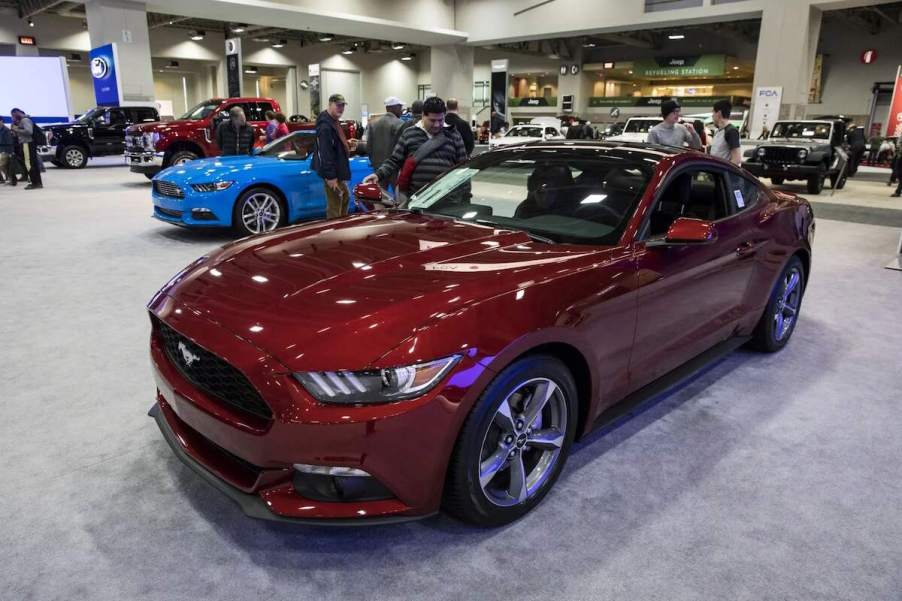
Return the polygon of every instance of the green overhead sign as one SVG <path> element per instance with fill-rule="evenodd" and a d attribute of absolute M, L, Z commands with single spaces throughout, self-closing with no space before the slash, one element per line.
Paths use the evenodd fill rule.
<path fill-rule="evenodd" d="M 723 99 L 729 100 L 737 110 L 747 108 L 750 104 L 749 97 L 729 96 L 684 96 L 678 97 L 670 96 L 666 97 L 660 96 L 620 96 L 618 97 L 590 97 L 588 106 L 593 108 L 614 107 L 659 107 L 665 99 L 673 99 L 678 101 L 683 108 L 711 108 L 716 101 Z"/>
<path fill-rule="evenodd" d="M 641 59 L 634 62 L 633 70 L 635 75 L 643 77 L 681 77 L 704 76 L 719 76 L 724 75 L 726 67 L 726 55 L 719 55 L 682 56 L 674 57 L 660 57 L 652 59 Z"/>

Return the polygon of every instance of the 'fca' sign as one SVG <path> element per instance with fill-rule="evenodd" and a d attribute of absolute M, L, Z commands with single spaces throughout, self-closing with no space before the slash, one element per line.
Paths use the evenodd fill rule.
<path fill-rule="evenodd" d="M 775 97 L 779 96 L 779 93 L 775 90 L 763 89 L 759 91 L 759 97 Z"/>

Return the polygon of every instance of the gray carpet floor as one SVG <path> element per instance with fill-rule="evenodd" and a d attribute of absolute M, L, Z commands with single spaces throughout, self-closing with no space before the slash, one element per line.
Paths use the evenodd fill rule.
<path fill-rule="evenodd" d="M 147 350 L 149 323 L 143 307 L 155 290 L 185 264 L 229 237 L 187 232 L 150 219 L 149 183 L 110 162 L 76 172 L 48 169 L 45 191 L 0 188 L 0 341 L 0 520 L 0 600 L 13 600 L 477 599 L 736 600 L 877 600 L 902 598 L 902 325 L 902 274 L 882 269 L 893 253 L 900 231 L 888 227 L 824 220 L 819 221 L 812 278 L 795 338 L 782 353 L 766 356 L 740 350 L 618 425 L 592 436 L 577 448 L 555 490 L 537 510 L 513 526 L 489 531 L 472 529 L 444 516 L 397 526 L 339 529 L 301 527 L 253 521 L 175 460 L 146 411 L 154 399 Z M 855 195 L 854 181 L 842 194 Z"/>

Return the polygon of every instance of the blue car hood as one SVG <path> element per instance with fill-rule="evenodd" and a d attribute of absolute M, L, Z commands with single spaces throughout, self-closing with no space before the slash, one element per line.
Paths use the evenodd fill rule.
<path fill-rule="evenodd" d="M 251 170 L 265 170 L 285 162 L 284 160 L 273 157 L 240 155 L 218 157 L 194 160 L 184 164 L 167 168 L 159 173 L 155 179 L 163 179 L 184 184 L 208 182 L 216 181 L 220 179 L 243 179 L 241 174 Z M 363 164 L 368 169 L 368 161 L 366 157 L 359 156 L 349 159 L 355 172 Z M 290 161 L 298 165 L 309 165 L 309 161 L 300 161 Z"/>

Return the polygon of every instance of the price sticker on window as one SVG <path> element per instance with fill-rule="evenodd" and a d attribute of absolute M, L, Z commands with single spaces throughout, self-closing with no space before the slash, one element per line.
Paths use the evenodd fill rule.
<path fill-rule="evenodd" d="M 736 200 L 736 203 L 739 208 L 744 208 L 746 203 L 743 196 L 742 191 L 737 189 L 738 190 L 734 190 L 734 196 Z"/>

